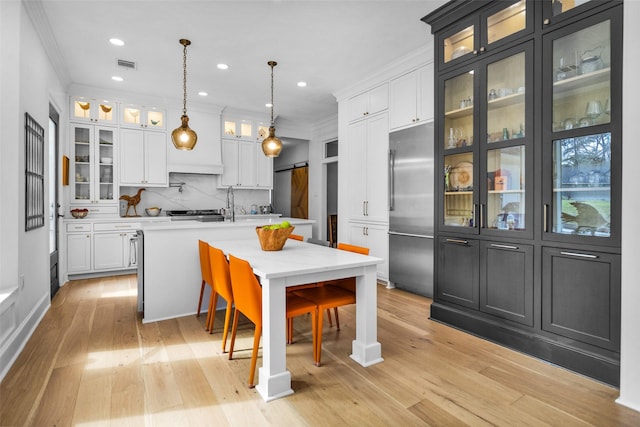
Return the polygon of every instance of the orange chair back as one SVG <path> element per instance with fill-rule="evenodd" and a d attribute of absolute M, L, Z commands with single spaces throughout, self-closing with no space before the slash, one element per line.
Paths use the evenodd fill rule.
<path fill-rule="evenodd" d="M 222 250 L 209 245 L 209 256 L 211 261 L 211 265 L 213 278 L 217 292 L 227 301 L 227 305 L 233 303 L 233 293 L 230 274 L 229 264 Z"/>
<path fill-rule="evenodd" d="M 304 237 L 300 235 L 292 234 L 291 234 L 287 237 L 294 240 L 303 241 L 304 239 Z"/>
<path fill-rule="evenodd" d="M 338 243 L 337 248 L 343 250 L 354 252 L 365 255 L 369 255 L 369 248 L 354 245 L 343 243 Z"/>
<path fill-rule="evenodd" d="M 200 262 L 202 278 L 206 283 L 213 287 L 214 283 L 213 279 L 210 259 L 209 254 L 209 244 L 199 239 L 199 250 Z"/>
<path fill-rule="evenodd" d="M 229 255 L 229 264 L 231 281 L 233 292 L 234 303 L 237 309 L 253 322 L 256 326 L 261 328 L 262 324 L 262 291 L 260 285 L 253 272 L 251 265 L 245 260 Z"/>

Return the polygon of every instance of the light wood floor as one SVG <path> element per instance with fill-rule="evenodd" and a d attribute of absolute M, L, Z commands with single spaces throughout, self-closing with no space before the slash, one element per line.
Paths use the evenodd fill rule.
<path fill-rule="evenodd" d="M 614 403 L 618 390 L 428 320 L 430 300 L 378 286 L 378 335 L 385 362 L 365 369 L 348 358 L 354 333 L 354 307 L 341 309 L 341 332 L 326 327 L 323 340 L 322 367 L 313 367 L 308 318 L 296 321 L 296 342 L 287 348 L 288 369 L 292 372 L 294 395 L 265 404 L 255 390 L 246 388 L 250 351 L 237 351 L 237 360 L 230 361 L 221 351 L 221 316 L 217 318 L 214 334 L 204 333 L 204 317 L 193 316 L 143 325 L 135 309 L 135 275 L 76 281 L 61 288 L 51 308 L 0 386 L 0 425 L 59 426 L 157 426 L 346 426 L 440 426 L 459 425 L 544 426 L 640 426 L 640 414 Z M 252 330 L 245 322 L 235 348 L 250 349 Z"/>

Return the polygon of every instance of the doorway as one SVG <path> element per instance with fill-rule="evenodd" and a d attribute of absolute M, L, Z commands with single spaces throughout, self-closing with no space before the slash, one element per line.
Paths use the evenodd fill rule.
<path fill-rule="evenodd" d="M 59 134 L 59 114 L 51 104 L 49 106 L 49 122 L 48 131 L 49 139 L 48 143 L 49 147 L 49 185 L 49 238 L 50 260 L 50 278 L 51 300 L 59 289 L 59 271 L 58 260 L 59 262 L 58 219 L 59 198 L 58 189 L 58 164 Z"/>

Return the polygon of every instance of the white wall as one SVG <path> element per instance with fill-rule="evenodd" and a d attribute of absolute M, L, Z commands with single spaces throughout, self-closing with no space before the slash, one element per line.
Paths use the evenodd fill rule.
<path fill-rule="evenodd" d="M 637 160 L 640 156 L 640 146 L 638 139 L 640 128 L 638 121 L 638 100 L 640 96 L 640 82 L 637 77 L 640 64 L 637 42 L 640 38 L 640 2 L 626 0 L 624 4 L 623 87 L 623 167 L 622 240 L 622 288 L 621 379 L 619 403 L 640 411 L 640 333 L 638 329 L 640 322 L 640 311 L 637 306 L 640 301 L 640 282 L 638 270 L 638 262 L 640 255 L 638 220 L 640 209 L 639 191 L 635 183 L 637 176 Z"/>
<path fill-rule="evenodd" d="M 4 375 L 50 304 L 49 265 L 49 233 L 47 220 L 44 227 L 28 232 L 24 231 L 25 180 L 24 175 L 24 115 L 26 111 L 47 131 L 44 142 L 48 141 L 48 124 L 49 102 L 53 103 L 60 111 L 61 124 L 67 121 L 65 91 L 56 74 L 25 10 L 18 0 L 3 0 L 0 4 L 2 63 L 2 71 L 0 76 L 1 128 L 0 160 L 2 167 L 0 182 L 0 198 L 2 205 L 0 212 L 0 289 L 6 289 L 20 284 L 22 276 L 24 285 L 17 290 L 10 326 L 16 327 L 4 336 L 4 340 L 0 345 L 0 379 Z M 48 147 L 45 143 L 45 168 L 48 168 Z M 48 206 L 48 193 L 45 193 L 44 207 Z"/>

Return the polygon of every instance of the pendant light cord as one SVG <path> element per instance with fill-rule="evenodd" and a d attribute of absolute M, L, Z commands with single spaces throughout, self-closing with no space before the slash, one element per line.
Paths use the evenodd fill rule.
<path fill-rule="evenodd" d="M 275 63 L 271 63 L 270 65 L 271 69 L 271 125 L 273 128 L 274 124 L 274 67 Z"/>
<path fill-rule="evenodd" d="M 186 115 L 187 111 L 186 107 L 187 93 L 187 67 L 186 63 L 187 57 L 187 45 L 188 44 L 184 43 L 183 56 L 183 115 Z"/>

